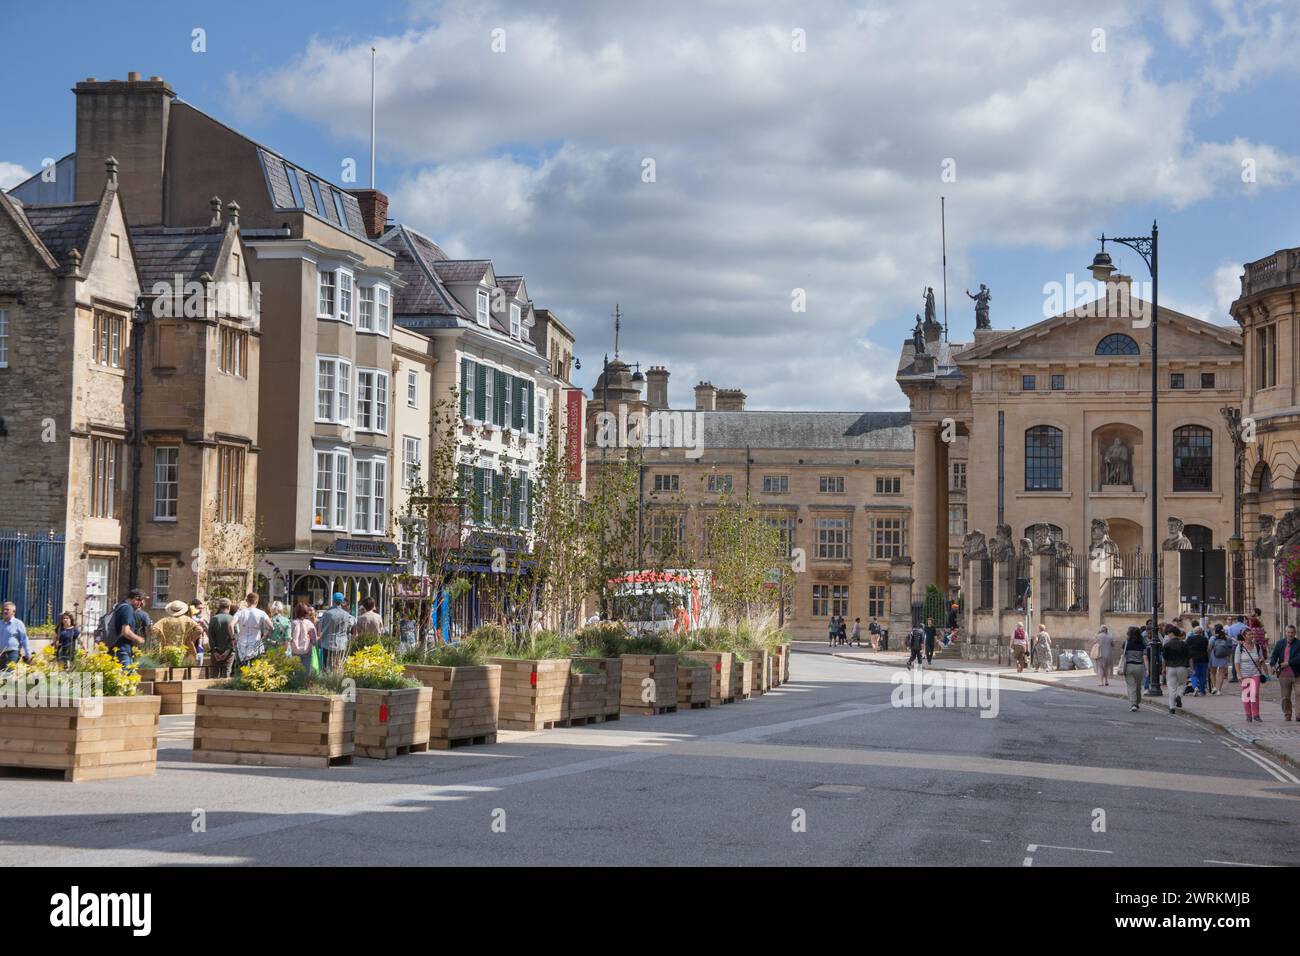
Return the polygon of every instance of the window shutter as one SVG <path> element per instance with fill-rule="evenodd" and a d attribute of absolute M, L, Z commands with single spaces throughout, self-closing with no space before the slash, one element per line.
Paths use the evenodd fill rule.
<path fill-rule="evenodd" d="M 462 521 L 466 521 L 472 514 L 472 482 L 473 476 L 471 466 L 462 463 L 458 466 L 460 495 L 462 500 L 461 509 Z"/>
<path fill-rule="evenodd" d="M 531 528 L 533 523 L 533 514 L 535 507 L 535 489 L 536 483 L 533 479 L 529 479 L 526 486 L 527 494 L 524 502 L 523 525 L 526 528 Z"/>
<path fill-rule="evenodd" d="M 522 379 L 511 376 L 511 384 L 512 391 L 512 417 L 511 428 L 522 431 L 526 423 L 524 404 L 526 392 L 526 382 Z"/>
<path fill-rule="evenodd" d="M 488 416 L 486 401 L 486 368 L 474 362 L 475 410 L 475 418 L 481 421 L 486 421 Z"/>
<path fill-rule="evenodd" d="M 523 527 L 523 487 L 526 479 L 516 476 L 511 481 L 511 523 L 517 527 Z"/>
<path fill-rule="evenodd" d="M 535 383 L 531 381 L 526 382 L 527 404 L 527 430 L 529 434 L 535 434 Z"/>
<path fill-rule="evenodd" d="M 505 406 L 506 390 L 508 386 L 506 374 L 500 370 L 492 370 L 495 377 L 494 393 L 493 423 L 502 427 L 506 426 L 505 415 Z"/>
<path fill-rule="evenodd" d="M 508 505 L 505 495 L 504 486 L 504 478 L 500 473 L 494 472 L 491 476 L 491 513 L 493 522 L 507 523 L 508 519 L 507 509 Z"/>
<path fill-rule="evenodd" d="M 471 363 L 468 358 L 461 358 L 461 365 L 460 392 L 460 412 L 463 417 L 468 416 L 470 412 L 470 373 Z"/>

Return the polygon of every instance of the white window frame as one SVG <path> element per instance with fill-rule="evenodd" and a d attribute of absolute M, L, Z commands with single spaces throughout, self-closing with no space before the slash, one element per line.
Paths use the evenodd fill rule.
<path fill-rule="evenodd" d="M 403 484 L 404 488 L 411 488 L 413 481 L 412 468 L 421 466 L 421 439 L 416 436 L 409 436 L 403 435 L 403 453 L 402 466 Z"/>
<path fill-rule="evenodd" d="M 9 343 L 9 313 L 8 309 L 0 309 L 0 369 L 8 367 Z"/>
<path fill-rule="evenodd" d="M 335 319 L 338 306 L 338 286 L 336 270 L 319 269 L 318 274 L 318 285 L 317 296 L 318 300 L 317 317 L 325 319 Z M 329 290 L 328 302 L 325 295 L 326 288 Z"/>
<path fill-rule="evenodd" d="M 407 401 L 408 407 L 414 408 L 418 408 L 418 389 L 419 379 L 417 370 L 407 370 Z"/>
<path fill-rule="evenodd" d="M 387 434 L 388 426 L 390 391 L 389 373 L 377 369 L 361 367 L 356 369 L 356 407 L 355 430 L 379 434 Z M 371 396 L 365 399 L 363 390 L 367 388 L 362 380 L 373 375 L 373 384 L 369 386 Z"/>
<path fill-rule="evenodd" d="M 176 445 L 160 445 L 154 447 L 153 512 L 153 520 L 159 522 L 177 522 L 179 491 L 179 457 L 180 447 Z M 162 480 L 161 469 L 171 468 L 171 480 Z M 164 452 L 171 453 L 172 462 L 168 463 L 159 460 Z M 170 486 L 171 496 L 160 496 L 160 491 L 166 488 Z M 170 503 L 170 510 L 164 507 L 160 514 L 160 506 Z"/>
<path fill-rule="evenodd" d="M 338 296 L 338 312 L 337 319 L 348 324 L 352 324 L 354 320 L 354 311 L 356 303 L 356 283 L 354 274 L 350 270 L 339 268 L 336 273 Z"/>
<path fill-rule="evenodd" d="M 170 568 L 164 567 L 153 567 L 151 578 L 151 595 L 153 608 L 165 608 L 170 598 Z M 162 585 L 160 591 L 160 580 Z"/>
<path fill-rule="evenodd" d="M 381 284 L 374 285 L 375 293 L 375 305 L 376 333 L 388 336 L 391 330 L 391 291 L 388 285 Z"/>
<path fill-rule="evenodd" d="M 317 355 L 316 374 L 315 423 L 346 424 L 350 422 L 352 411 L 351 401 L 353 368 L 351 362 L 337 356 Z M 322 365 L 330 365 L 332 380 L 331 387 L 327 390 L 322 387 Z M 323 391 L 328 391 L 329 417 L 321 417 L 322 395 Z"/>
<path fill-rule="evenodd" d="M 488 327 L 490 323 L 490 296 L 487 290 L 482 289 L 478 289 L 477 293 L 476 308 L 477 306 L 476 316 L 478 324 L 483 327 Z"/>
<path fill-rule="evenodd" d="M 349 527 L 348 497 L 351 468 L 351 458 L 346 448 L 314 448 L 313 453 L 313 498 L 312 531 L 347 531 Z M 331 482 L 328 488 L 321 488 L 321 458 L 329 461 Z M 321 513 L 326 520 L 318 524 L 315 517 Z M 320 495 L 323 491 L 325 495 L 323 502 Z"/>
<path fill-rule="evenodd" d="M 510 333 L 513 338 L 519 339 L 522 335 L 522 308 L 517 304 L 512 303 L 510 307 Z"/>
<path fill-rule="evenodd" d="M 374 286 L 359 286 L 358 291 L 358 306 L 356 326 L 357 332 L 375 333 L 375 293 Z"/>
<path fill-rule="evenodd" d="M 353 511 L 352 534 L 382 536 L 386 533 L 387 519 L 387 458 L 382 456 L 354 458 Z"/>

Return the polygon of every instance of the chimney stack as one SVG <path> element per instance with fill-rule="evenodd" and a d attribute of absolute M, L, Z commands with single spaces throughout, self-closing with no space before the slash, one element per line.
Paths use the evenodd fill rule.
<path fill-rule="evenodd" d="M 702 381 L 694 388 L 696 403 L 696 411 L 712 411 L 716 410 L 716 405 L 717 389 L 709 382 Z"/>
<path fill-rule="evenodd" d="M 104 157 L 117 157 L 119 193 L 134 225 L 155 225 L 164 223 L 163 192 L 167 136 L 171 102 L 176 95 L 162 78 L 141 80 L 139 71 L 131 71 L 127 80 L 98 81 L 90 78 L 76 84 L 75 201 L 93 201 L 99 198 L 108 179 Z"/>
<path fill-rule="evenodd" d="M 716 398 L 716 411 L 743 411 L 745 407 L 746 395 L 741 389 L 733 388 L 717 389 Z"/>
<path fill-rule="evenodd" d="M 373 240 L 377 240 L 386 230 L 389 199 L 383 192 L 373 189 L 354 189 L 348 190 L 358 201 L 365 230 L 368 237 Z"/>
<path fill-rule="evenodd" d="M 240 208 L 237 202 L 233 200 L 226 205 L 226 210 L 228 214 L 228 221 L 237 231 L 239 227 L 240 212 Z"/>
<path fill-rule="evenodd" d="M 647 399 L 650 410 L 668 410 L 668 387 L 669 371 L 663 366 L 652 366 L 646 371 L 647 387 Z"/>
<path fill-rule="evenodd" d="M 219 227 L 222 223 L 222 203 L 219 196 L 213 195 L 209 203 L 211 212 L 210 227 Z"/>

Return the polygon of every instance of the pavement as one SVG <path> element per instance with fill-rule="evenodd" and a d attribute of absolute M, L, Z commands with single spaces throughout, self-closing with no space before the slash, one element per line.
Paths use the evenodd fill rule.
<path fill-rule="evenodd" d="M 71 784 L 28 776 L 0 777 L 7 824 L 0 838 L 0 865 L 130 866 L 135 865 L 500 865 L 1164 866 L 1197 867 L 1291 865 L 1300 857 L 1300 780 L 1227 733 L 1147 707 L 1135 715 L 1111 699 L 1045 683 L 999 680 L 994 710 L 966 705 L 908 706 L 907 676 L 898 667 L 870 666 L 796 644 L 790 683 L 760 697 L 730 705 L 562 730 L 502 733 L 497 744 L 312 770 L 219 766 L 190 762 L 192 717 L 162 718 L 157 776 Z"/>
<path fill-rule="evenodd" d="M 1201 723 L 1213 731 L 1225 733 L 1255 747 L 1289 766 L 1292 771 L 1300 771 L 1300 722 L 1283 720 L 1277 683 L 1271 680 L 1263 689 L 1261 707 L 1262 722 L 1246 723 L 1239 684 L 1225 684 L 1222 695 L 1200 697 L 1184 696 L 1183 705 L 1171 719 Z M 928 665 L 935 670 L 998 675 L 1000 680 L 1016 680 L 1085 692 L 1120 699 L 1127 711 L 1127 689 L 1122 675 L 1111 675 L 1109 686 L 1102 686 L 1094 671 L 1028 671 L 1017 675 L 1014 666 L 1001 666 L 991 662 L 941 658 Z M 903 651 L 881 651 L 834 648 L 834 656 L 858 662 L 905 668 L 909 654 Z M 1148 698 L 1144 692 L 1141 707 L 1168 716 L 1167 698 Z M 816 650 L 832 651 L 818 641 Z"/>

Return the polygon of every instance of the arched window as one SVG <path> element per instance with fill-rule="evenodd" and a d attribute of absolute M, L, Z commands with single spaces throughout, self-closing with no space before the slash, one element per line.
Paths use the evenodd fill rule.
<path fill-rule="evenodd" d="M 1273 486 L 1271 470 L 1267 464 L 1263 465 L 1259 474 L 1258 485 L 1258 492 L 1271 491 Z"/>
<path fill-rule="evenodd" d="M 1135 340 L 1127 335 L 1119 333 L 1113 333 L 1104 337 L 1098 344 L 1095 351 L 1095 355 L 1136 355 L 1140 354 L 1139 346 Z"/>
<path fill-rule="evenodd" d="M 1061 429 L 1048 425 L 1039 425 L 1025 430 L 1025 491 L 1062 490 L 1062 455 L 1063 445 Z"/>
<path fill-rule="evenodd" d="M 1190 541 L 1194 550 L 1213 550 L 1213 534 L 1210 528 L 1201 525 L 1189 524 L 1184 526 L 1184 534 Z"/>
<path fill-rule="evenodd" d="M 1196 425 L 1188 425 L 1174 429 L 1173 468 L 1173 491 L 1212 491 L 1212 434 L 1210 429 Z"/>

